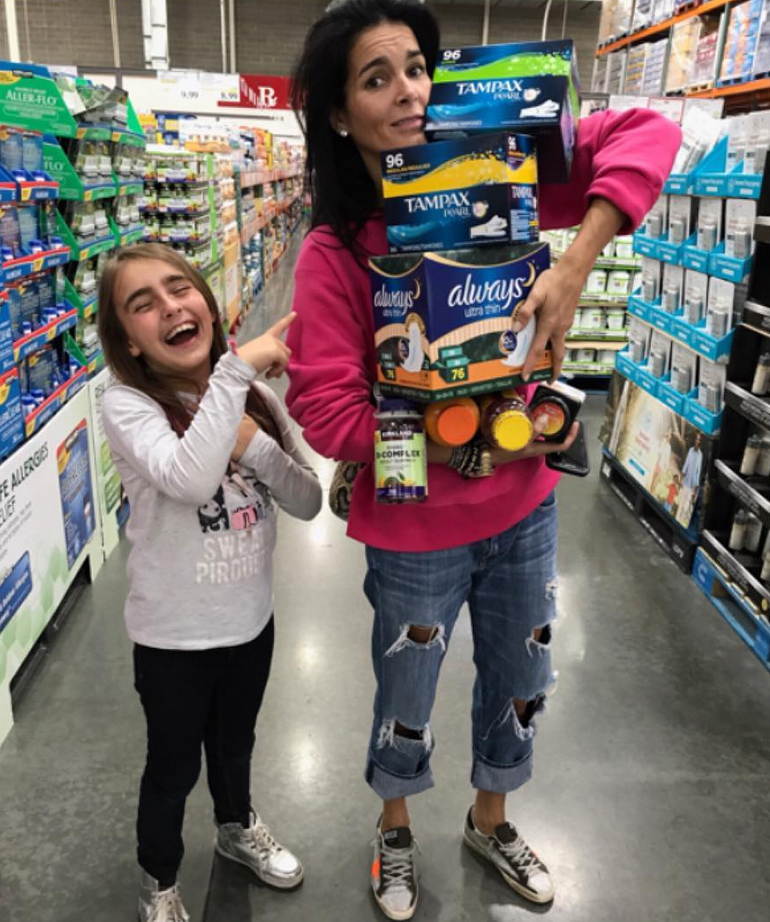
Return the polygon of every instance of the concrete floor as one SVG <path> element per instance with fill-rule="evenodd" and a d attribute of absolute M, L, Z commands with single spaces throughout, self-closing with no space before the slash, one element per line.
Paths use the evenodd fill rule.
<path fill-rule="evenodd" d="M 471 640 L 467 616 L 460 618 L 445 665 L 433 720 L 437 787 L 412 803 L 413 826 L 421 846 L 421 901 L 415 919 L 436 922 L 510 922 L 543 913 L 554 922 L 766 922 L 770 903 L 770 807 L 768 800 L 770 680 L 753 655 L 593 473 L 587 481 L 565 478 L 559 490 L 561 605 L 564 616 L 554 639 L 560 683 L 539 726 L 534 781 L 510 798 L 509 815 L 548 863 L 558 885 L 554 905 L 539 909 L 518 898 L 495 873 L 461 847 L 461 827 L 469 803 Z M 361 592 L 363 549 L 345 538 L 343 525 L 325 509 L 310 525 L 282 517 L 276 565 L 277 645 L 273 673 L 260 719 L 253 774 L 255 803 L 281 840 L 296 850 L 306 865 L 306 882 L 295 894 L 278 893 L 253 882 L 245 869 L 212 857 L 213 830 L 206 786 L 201 780 L 189 803 L 181 886 L 194 922 L 278 922 L 305 918 L 320 922 L 363 922 L 380 918 L 369 893 L 370 843 L 379 805 L 361 778 L 374 689 L 369 659 L 370 612 Z M 142 714 L 132 686 L 130 650 L 120 614 L 125 589 L 123 545 L 87 590 L 17 710 L 17 724 L 0 752 L 0 921 L 5 922 L 127 922 L 135 917 L 134 816 L 144 746 Z M 242 335 L 253 335 L 286 308 L 292 260 L 286 260 L 268 291 L 271 308 L 254 311 Z M 594 397 L 584 413 L 592 436 L 597 434 L 604 400 Z M 333 466 L 319 458 L 318 467 L 326 484 Z M 595 472 L 599 445 L 591 438 Z"/>

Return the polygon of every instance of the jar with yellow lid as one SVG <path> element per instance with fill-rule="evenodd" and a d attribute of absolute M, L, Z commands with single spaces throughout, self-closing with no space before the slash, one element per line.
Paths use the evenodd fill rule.
<path fill-rule="evenodd" d="M 534 434 L 534 423 L 525 401 L 515 390 L 507 389 L 498 394 L 485 396 L 480 400 L 481 414 L 481 431 L 490 445 L 512 452 L 521 450 L 529 444 Z"/>

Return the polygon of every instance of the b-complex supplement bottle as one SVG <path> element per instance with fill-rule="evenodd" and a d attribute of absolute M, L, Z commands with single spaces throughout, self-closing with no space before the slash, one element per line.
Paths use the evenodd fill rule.
<path fill-rule="evenodd" d="M 481 398 L 481 427 L 483 435 L 492 445 L 511 452 L 521 450 L 531 441 L 534 431 L 533 421 L 526 404 L 522 397 L 514 390 L 507 389 L 496 395 L 489 395 Z"/>
<path fill-rule="evenodd" d="M 475 436 L 478 430 L 480 421 L 480 409 L 474 400 L 470 398 L 455 398 L 430 404 L 425 411 L 425 424 L 428 437 L 437 444 L 447 447 L 458 447 L 467 443 Z"/>
<path fill-rule="evenodd" d="M 428 495 L 427 474 L 427 448 L 422 411 L 409 401 L 397 399 L 385 399 L 380 402 L 376 416 L 377 422 L 374 450 L 375 495 L 378 502 L 387 503 L 417 503 L 425 501 Z"/>

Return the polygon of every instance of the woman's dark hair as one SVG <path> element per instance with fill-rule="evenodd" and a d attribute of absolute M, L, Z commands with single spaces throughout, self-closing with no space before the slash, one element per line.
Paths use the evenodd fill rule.
<path fill-rule="evenodd" d="M 105 265 L 100 280 L 98 325 L 100 339 L 108 366 L 119 381 L 148 395 L 161 405 L 174 431 L 181 437 L 192 420 L 192 415 L 187 405 L 179 395 L 181 391 L 189 390 L 190 382 L 159 373 L 148 365 L 143 356 L 133 357 L 129 350 L 127 337 L 119 316 L 115 295 L 116 286 L 121 267 L 132 260 L 155 260 L 167 263 L 190 282 L 204 297 L 212 318 L 213 333 L 210 359 L 212 371 L 220 357 L 228 351 L 228 344 L 221 324 L 217 302 L 209 286 L 199 272 L 179 253 L 169 246 L 157 243 L 143 243 L 119 250 Z M 283 447 L 279 428 L 266 401 L 256 389 L 249 388 L 244 411 L 269 435 Z"/>
<path fill-rule="evenodd" d="M 342 244 L 356 254 L 355 243 L 356 237 L 370 215 L 378 206 L 379 194 L 352 139 L 339 136 L 332 128 L 331 120 L 333 111 L 344 108 L 349 55 L 355 41 L 362 32 L 383 22 L 403 23 L 411 29 L 425 58 L 428 73 L 432 76 L 439 47 L 439 27 L 433 14 L 416 0 L 342 0 L 329 6 L 323 17 L 314 24 L 306 38 L 302 54 L 293 76 L 292 105 L 303 129 L 307 144 L 307 163 L 312 201 L 312 227 L 328 223 Z"/>

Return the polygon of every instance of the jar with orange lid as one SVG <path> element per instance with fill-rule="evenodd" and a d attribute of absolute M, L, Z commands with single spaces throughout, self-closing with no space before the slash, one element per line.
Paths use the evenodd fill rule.
<path fill-rule="evenodd" d="M 480 420 L 480 411 L 476 402 L 470 398 L 455 398 L 430 404 L 425 411 L 425 425 L 428 436 L 434 443 L 448 447 L 458 447 L 471 441 L 478 431 Z"/>

